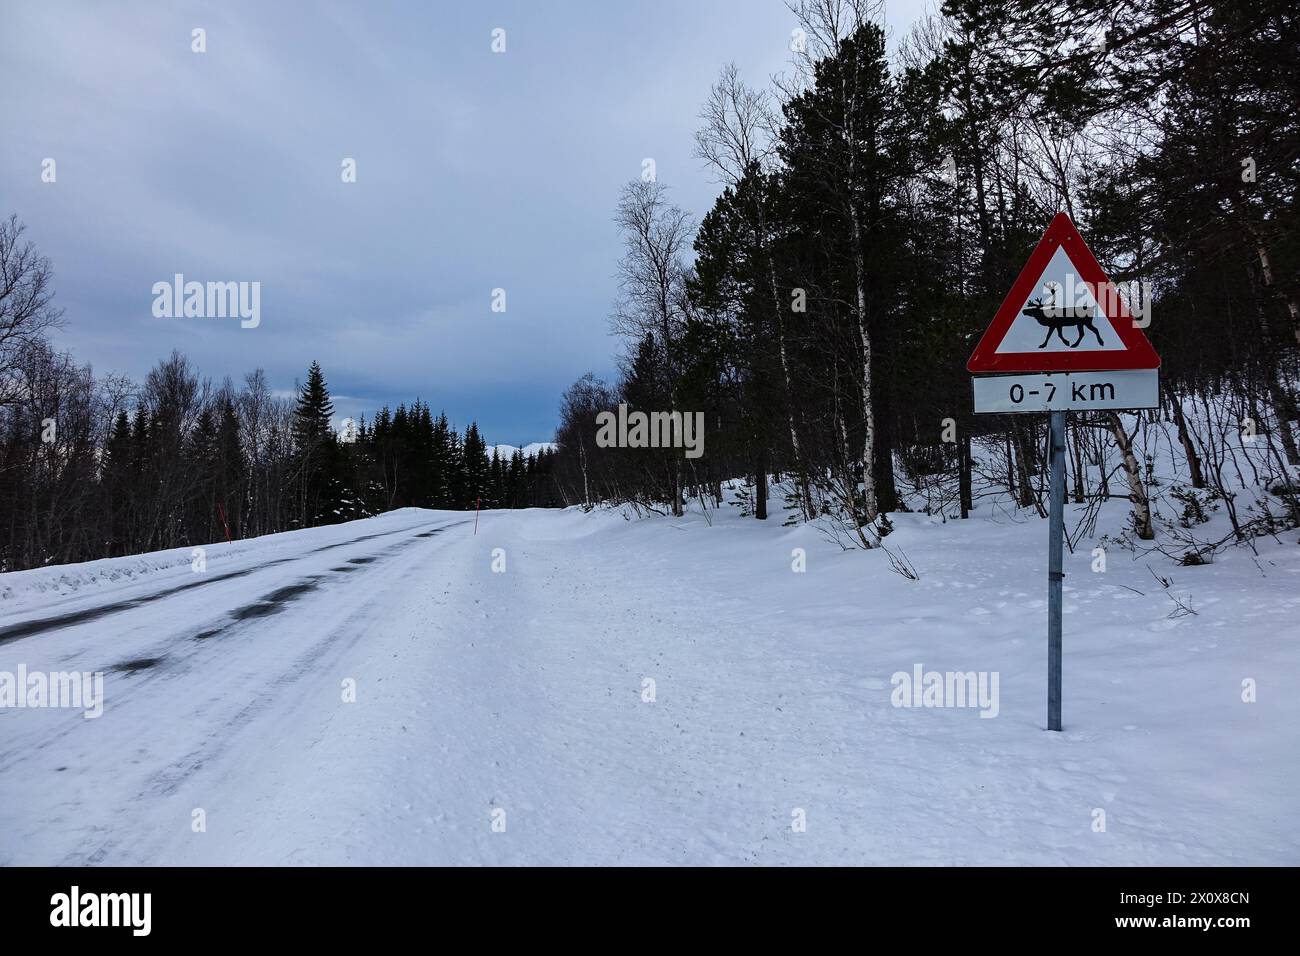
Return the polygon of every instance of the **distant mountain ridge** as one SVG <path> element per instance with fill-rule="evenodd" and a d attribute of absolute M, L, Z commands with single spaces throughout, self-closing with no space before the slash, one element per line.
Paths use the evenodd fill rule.
<path fill-rule="evenodd" d="M 525 458 L 533 456 L 543 450 L 554 451 L 557 445 L 553 442 L 534 442 L 522 447 L 505 444 L 500 444 L 493 446 L 488 446 L 487 452 L 490 459 L 494 450 L 504 460 L 509 460 L 517 450 L 522 452 Z"/>

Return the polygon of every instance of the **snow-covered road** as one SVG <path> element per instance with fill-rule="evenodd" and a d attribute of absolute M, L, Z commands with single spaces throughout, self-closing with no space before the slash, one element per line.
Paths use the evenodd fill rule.
<path fill-rule="evenodd" d="M 0 671 L 104 671 L 104 711 L 94 720 L 73 709 L 0 708 L 0 864 L 589 863 L 1300 863 L 1296 827 L 1300 691 L 1299 561 L 1293 544 L 1176 572 L 1176 590 L 1197 612 L 1171 617 L 1172 600 L 1131 555 L 1113 554 L 1106 574 L 1091 574 L 1088 547 L 1067 557 L 1065 734 L 1043 732 L 1042 523 L 981 521 L 948 524 L 903 514 L 890 541 L 917 565 L 919 581 L 892 574 L 882 553 L 842 552 L 813 530 L 721 517 L 629 522 L 612 513 L 487 512 L 474 535 L 472 516 L 405 509 L 376 519 L 208 548 L 200 571 L 185 550 L 0 577 Z M 891 675 L 916 668 L 1000 674 L 996 720 L 968 708 L 908 709 L 891 705 Z M 1240 699 L 1245 678 L 1259 682 L 1256 703 Z"/>
<path fill-rule="evenodd" d="M 180 555 L 184 563 L 124 588 L 107 587 L 88 601 L 74 594 L 14 623 L 0 623 L 0 670 L 104 672 L 103 716 L 87 720 L 80 709 L 15 709 L 0 711 L 0 804 L 6 832 L 0 851 L 5 863 L 128 863 L 173 860 L 233 859 L 191 826 L 196 807 L 227 825 L 238 810 L 251 822 L 271 806 L 284 785 L 295 788 L 329 770 L 317 763 L 315 749 L 333 721 L 345 718 L 340 687 L 348 664 L 364 669 L 375 644 L 356 650 L 365 637 L 382 634 L 412 588 L 411 575 L 437 561 L 442 535 L 465 525 L 465 518 L 410 511 L 372 523 L 268 539 L 280 547 L 216 546 L 207 550 L 205 568 L 195 571 L 189 551 Z M 194 840 L 176 843 L 178 812 Z"/>

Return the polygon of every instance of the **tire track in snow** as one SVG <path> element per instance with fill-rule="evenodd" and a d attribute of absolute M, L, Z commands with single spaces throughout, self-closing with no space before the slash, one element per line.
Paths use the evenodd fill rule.
<path fill-rule="evenodd" d="M 259 565 L 205 576 L 201 579 L 181 585 L 176 585 L 148 594 L 53 616 L 25 621 L 0 628 L 0 645 L 50 631 L 94 621 L 109 615 L 147 605 L 183 592 L 250 575 L 259 571 L 301 560 L 306 555 L 294 555 L 269 561 Z M 347 541 L 334 543 L 313 549 L 305 554 L 316 554 L 382 537 L 409 533 L 413 528 L 404 528 L 394 531 L 364 535 Z M 433 534 L 451 525 L 443 525 L 427 533 Z"/>
<path fill-rule="evenodd" d="M 150 647 L 135 650 L 127 659 L 103 666 L 103 670 L 132 677 L 130 681 L 119 681 L 114 688 L 113 699 L 119 704 L 149 690 L 151 684 L 183 678 L 202 662 L 198 655 L 205 653 L 203 644 L 218 636 L 228 637 L 257 631 L 262 619 L 284 611 L 296 600 L 317 588 L 328 575 L 317 574 L 307 576 L 294 583 L 277 587 L 252 601 L 222 614 L 202 627 L 198 634 L 174 634 Z M 50 749 L 83 727 L 81 720 L 63 723 L 48 733 L 35 738 L 28 736 L 0 754 L 0 772 L 8 770 L 36 749 Z M 389 560 L 407 549 L 448 529 L 465 525 L 468 521 L 457 521 L 439 525 L 414 535 L 377 555 L 359 555 L 349 560 L 359 562 L 347 570 L 379 570 Z M 419 525 L 396 532 L 366 535 L 220 576 L 225 580 L 303 559 L 312 554 L 426 527 Z M 188 585 L 159 592 L 154 599 L 176 595 L 195 586 Z M 144 602 L 118 602 L 108 605 L 113 610 L 127 610 Z M 74 626 L 94 618 L 83 618 L 79 612 L 76 620 L 62 626 Z"/>

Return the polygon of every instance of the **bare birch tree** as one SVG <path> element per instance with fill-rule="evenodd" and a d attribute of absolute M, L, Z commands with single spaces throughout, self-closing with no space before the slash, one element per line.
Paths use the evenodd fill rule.
<path fill-rule="evenodd" d="M 660 348 L 666 373 L 670 403 L 675 403 L 677 374 L 674 353 L 685 319 L 686 282 L 688 269 L 685 258 L 693 240 L 694 224 L 687 213 L 667 200 L 665 187 L 656 181 L 634 180 L 623 188 L 615 218 L 624 236 L 624 255 L 618 267 L 620 298 L 616 304 L 613 320 L 614 328 L 636 342 L 649 334 Z M 683 513 L 680 459 L 673 469 L 673 514 L 679 516 Z"/>
<path fill-rule="evenodd" d="M 700 113 L 702 125 L 695 134 L 696 155 L 714 169 L 723 183 L 735 189 L 747 176 L 768 174 L 775 154 L 775 118 L 768 93 L 748 88 L 742 81 L 735 63 L 728 63 L 723 68 Z M 816 516 L 810 487 L 808 466 L 803 453 L 794 414 L 793 390 L 786 332 L 786 307 L 779 292 L 775 264 L 771 249 L 768 215 L 759 190 L 752 190 L 753 250 L 767 281 L 772 311 L 772 324 L 785 397 L 786 422 L 799 484 L 801 513 L 806 521 Z"/>

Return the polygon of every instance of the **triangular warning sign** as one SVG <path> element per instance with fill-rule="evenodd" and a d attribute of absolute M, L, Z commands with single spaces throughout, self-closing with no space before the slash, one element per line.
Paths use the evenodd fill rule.
<path fill-rule="evenodd" d="M 1127 307 L 1065 212 L 1056 214 L 967 363 L 971 373 L 1101 371 L 1159 368 L 1160 359 L 1141 330 L 1137 328 Z"/>

